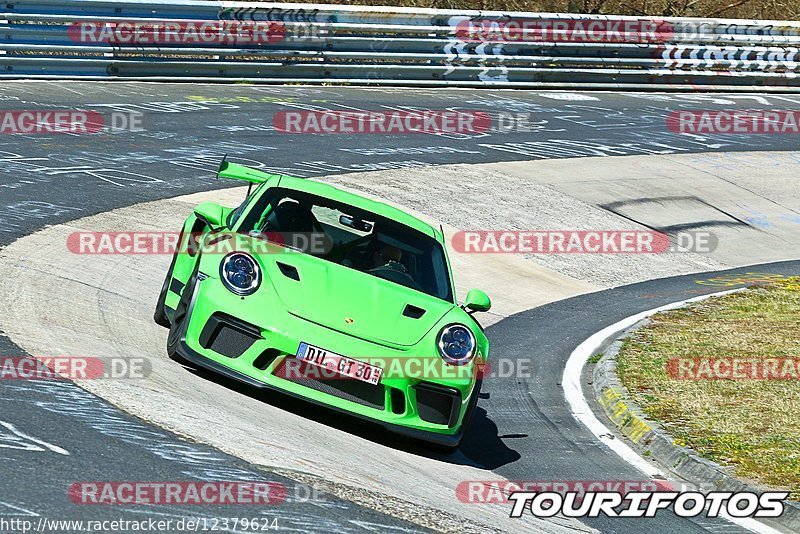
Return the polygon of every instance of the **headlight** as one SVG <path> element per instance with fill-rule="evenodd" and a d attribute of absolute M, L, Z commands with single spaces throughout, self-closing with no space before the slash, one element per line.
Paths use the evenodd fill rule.
<path fill-rule="evenodd" d="M 261 271 L 256 262 L 250 255 L 240 252 L 234 252 L 224 257 L 220 266 L 220 273 L 221 279 L 226 288 L 235 294 L 241 296 L 246 296 L 255 292 L 261 284 Z"/>
<path fill-rule="evenodd" d="M 448 363 L 454 365 L 462 365 L 467 363 L 473 358 L 476 348 L 476 341 L 474 335 L 466 326 L 459 324 L 451 324 L 443 328 L 439 333 L 437 340 L 437 344 L 440 356 Z"/>

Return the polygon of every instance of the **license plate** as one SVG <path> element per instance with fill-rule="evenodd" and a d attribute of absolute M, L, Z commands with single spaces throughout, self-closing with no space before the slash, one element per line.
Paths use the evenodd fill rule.
<path fill-rule="evenodd" d="M 330 372 L 349 378 L 377 385 L 382 375 L 382 368 L 341 355 L 304 343 L 300 343 L 296 357 L 301 360 L 310 364 L 323 368 Z"/>

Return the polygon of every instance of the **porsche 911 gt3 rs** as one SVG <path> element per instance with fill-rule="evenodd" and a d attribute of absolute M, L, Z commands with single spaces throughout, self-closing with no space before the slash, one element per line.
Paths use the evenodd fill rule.
<path fill-rule="evenodd" d="M 396 208 L 320 182 L 262 172 L 223 160 L 217 176 L 249 182 L 248 196 L 236 209 L 208 202 L 199 205 L 186 220 L 153 315 L 156 322 L 169 328 L 167 351 L 173 359 L 184 360 L 259 388 L 270 388 L 378 423 L 394 431 L 443 446 L 457 446 L 468 425 L 480 392 L 481 372 L 489 354 L 489 342 L 472 313 L 490 310 L 491 303 L 485 292 L 471 289 L 461 307 L 457 302 L 443 231 Z"/>

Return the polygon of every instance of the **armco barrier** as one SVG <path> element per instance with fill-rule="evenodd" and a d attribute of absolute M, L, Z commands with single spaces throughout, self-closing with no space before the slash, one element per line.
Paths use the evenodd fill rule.
<path fill-rule="evenodd" d="M 318 83 L 543 88 L 550 87 L 757 91 L 800 91 L 800 22 L 693 19 L 443 10 L 301 4 L 214 2 L 191 0 L 116 2 L 101 0 L 23 0 L 4 2 L 0 19 L 0 78 L 181 80 L 190 81 L 244 81 L 268 83 Z"/>

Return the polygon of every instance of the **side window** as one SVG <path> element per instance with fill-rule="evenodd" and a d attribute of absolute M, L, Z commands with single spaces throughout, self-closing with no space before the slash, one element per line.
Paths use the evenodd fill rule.
<path fill-rule="evenodd" d="M 229 214 L 226 224 L 228 228 L 232 228 L 236 223 L 246 207 L 248 203 L 249 196 L 242 204 Z"/>
<path fill-rule="evenodd" d="M 258 195 L 262 188 L 266 187 L 266 181 L 257 187 L 250 195 L 246 197 L 244 201 L 233 211 L 229 215 L 226 224 L 229 229 L 233 227 L 237 222 L 240 217 L 248 206 L 250 200 Z"/>

